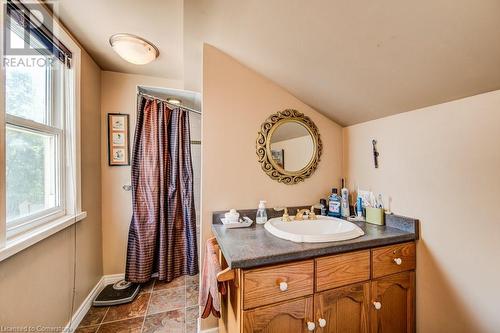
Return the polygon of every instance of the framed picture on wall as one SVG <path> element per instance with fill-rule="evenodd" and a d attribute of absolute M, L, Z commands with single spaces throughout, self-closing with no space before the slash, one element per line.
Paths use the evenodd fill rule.
<path fill-rule="evenodd" d="M 279 166 L 284 169 L 285 168 L 284 163 L 284 151 L 283 149 L 280 149 L 276 150 L 271 150 L 272 158 L 277 164 Z"/>
<path fill-rule="evenodd" d="M 126 166 L 130 165 L 129 142 L 129 115 L 116 113 L 108 113 L 108 160 L 110 166 Z"/>

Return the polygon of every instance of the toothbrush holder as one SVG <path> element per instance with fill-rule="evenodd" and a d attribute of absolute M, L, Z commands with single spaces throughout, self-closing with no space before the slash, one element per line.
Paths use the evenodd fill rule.
<path fill-rule="evenodd" d="M 369 223 L 377 225 L 385 225 L 385 213 L 383 208 L 378 208 L 366 207 L 366 222 Z"/>

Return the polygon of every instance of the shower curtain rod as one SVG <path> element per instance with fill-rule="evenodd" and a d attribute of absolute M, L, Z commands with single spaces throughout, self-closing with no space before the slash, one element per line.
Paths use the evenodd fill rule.
<path fill-rule="evenodd" d="M 149 98 L 160 100 L 165 103 L 172 106 L 182 108 L 194 113 L 201 115 L 201 111 L 195 110 L 184 106 L 171 103 L 164 99 L 156 97 L 157 96 L 150 95 L 140 91 L 138 91 L 138 94 L 146 97 Z"/>

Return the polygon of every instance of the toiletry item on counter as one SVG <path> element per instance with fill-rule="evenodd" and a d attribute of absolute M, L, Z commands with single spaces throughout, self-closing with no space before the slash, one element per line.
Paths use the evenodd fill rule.
<path fill-rule="evenodd" d="M 267 214 L 265 205 L 266 201 L 262 200 L 259 203 L 259 204 L 256 216 L 256 223 L 259 224 L 263 224 L 267 222 Z"/>
<path fill-rule="evenodd" d="M 349 190 L 345 187 L 345 183 L 343 178 L 342 180 L 341 199 L 341 215 L 342 217 L 346 217 L 350 216 L 349 197 Z"/>
<path fill-rule="evenodd" d="M 240 218 L 240 214 L 234 209 L 230 209 L 230 211 L 224 214 L 224 216 L 221 220 L 223 224 L 226 228 L 241 228 L 251 226 L 253 222 L 253 220 L 252 220 L 246 216 Z"/>
<path fill-rule="evenodd" d="M 337 188 L 332 188 L 332 193 L 329 198 L 328 212 L 328 216 L 337 217 L 341 217 L 341 198 L 337 195 L 338 191 Z"/>
<path fill-rule="evenodd" d="M 376 208 L 384 208 L 384 206 L 382 194 L 378 194 L 376 197 L 372 191 L 362 190 L 358 189 L 358 199 L 361 198 L 362 202 L 363 208 L 369 207 Z"/>
<path fill-rule="evenodd" d="M 358 189 L 358 196 L 356 206 L 356 218 L 361 218 L 363 214 L 363 208 L 365 211 L 365 222 L 380 225 L 385 225 L 385 216 L 383 198 L 381 193 L 376 196 L 372 191 L 364 191 Z"/>
<path fill-rule="evenodd" d="M 383 194 L 378 194 L 378 196 L 376 200 L 376 208 L 384 208 L 383 200 L 382 195 Z"/>
<path fill-rule="evenodd" d="M 234 223 L 230 223 L 224 218 L 221 219 L 222 222 L 226 228 L 242 228 L 251 226 L 253 224 L 253 220 L 246 216 L 239 218 L 239 220 L 238 221 Z"/>
<path fill-rule="evenodd" d="M 363 217 L 363 198 L 360 196 L 357 197 L 356 206 L 356 213 L 357 217 Z"/>
<path fill-rule="evenodd" d="M 382 208 L 366 207 L 366 222 L 369 223 L 377 225 L 384 225 L 385 223 L 385 216 L 384 209 Z"/>
<path fill-rule="evenodd" d="M 240 214 L 234 209 L 230 209 L 230 211 L 226 213 L 225 214 L 225 219 L 227 222 L 228 223 L 238 223 L 239 221 Z"/>
<path fill-rule="evenodd" d="M 372 198 L 374 198 L 372 191 L 362 190 L 358 188 L 357 192 L 358 198 L 362 198 L 362 207 L 364 208 L 370 206 L 371 206 L 371 202 Z"/>
<path fill-rule="evenodd" d="M 326 216 L 327 214 L 327 203 L 326 199 L 320 199 L 321 210 L 321 214 L 322 216 Z"/>

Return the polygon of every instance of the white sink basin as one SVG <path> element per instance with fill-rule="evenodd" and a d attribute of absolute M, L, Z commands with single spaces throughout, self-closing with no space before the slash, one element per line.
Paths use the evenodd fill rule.
<path fill-rule="evenodd" d="M 353 239 L 364 235 L 364 232 L 356 225 L 350 222 L 337 218 L 322 216 L 317 216 L 318 220 L 309 220 L 284 222 L 279 218 L 273 218 L 266 222 L 264 226 L 266 230 L 275 236 L 284 239 L 296 242 L 314 243 L 319 242 L 329 242 Z"/>

